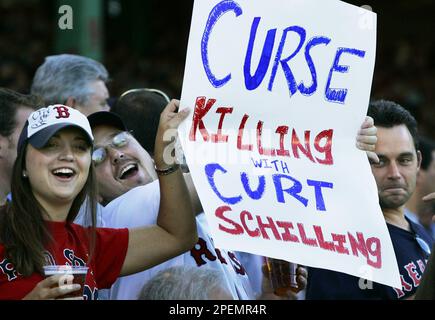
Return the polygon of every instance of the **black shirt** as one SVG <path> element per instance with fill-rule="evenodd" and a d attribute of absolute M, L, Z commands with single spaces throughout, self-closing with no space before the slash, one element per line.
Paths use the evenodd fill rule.
<path fill-rule="evenodd" d="M 387 223 L 388 230 L 390 235 L 397 260 L 402 283 L 402 290 L 400 290 L 343 273 L 334 271 L 316 268 L 309 268 L 306 298 L 310 300 L 315 299 L 401 299 L 409 297 L 414 294 L 419 284 L 429 257 L 421 247 L 416 239 L 416 234 L 427 243 L 431 249 L 434 241 L 429 237 L 422 227 L 407 219 L 410 224 L 411 232 L 410 232 Z"/>

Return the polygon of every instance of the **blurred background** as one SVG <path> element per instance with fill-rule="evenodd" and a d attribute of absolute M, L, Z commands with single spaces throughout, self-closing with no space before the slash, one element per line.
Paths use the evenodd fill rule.
<path fill-rule="evenodd" d="M 144 0 L 72 0 L 68 1 L 52 0 L 0 0 L 0 85 L 27 94 L 36 68 L 43 62 L 45 56 L 60 53 L 74 53 L 88 56 L 100 61 L 108 68 L 112 81 L 107 85 L 114 98 L 127 89 L 135 87 L 150 87 L 162 89 L 171 97 L 180 97 L 193 0 L 174 1 Z M 411 111 L 419 122 L 420 132 L 435 140 L 435 32 L 435 0 L 367 0 L 363 1 L 349 0 L 345 1 L 359 6 L 368 4 L 378 15 L 378 33 L 377 56 L 372 93 L 372 99 L 382 98 L 396 101 Z M 58 25 L 59 20 L 65 12 L 58 13 L 61 5 L 70 5 L 73 10 L 73 30 L 61 30 Z"/>

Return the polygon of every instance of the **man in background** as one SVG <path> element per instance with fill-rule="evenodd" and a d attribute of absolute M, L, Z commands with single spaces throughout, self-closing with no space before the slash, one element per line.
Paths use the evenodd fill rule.
<path fill-rule="evenodd" d="M 148 88 L 137 88 L 135 89 L 131 89 L 123 93 L 111 109 L 112 112 L 118 114 L 128 129 L 133 131 L 135 138 L 150 155 L 153 156 L 154 150 L 154 145 L 155 141 L 154 137 L 157 131 L 160 115 L 164 108 L 170 101 L 169 97 L 163 92 L 161 90 Z"/>
<path fill-rule="evenodd" d="M 10 193 L 10 189 L 12 169 L 14 163 L 17 155 L 17 144 L 20 133 L 29 115 L 36 109 L 42 105 L 42 101 L 38 97 L 31 95 L 24 95 L 14 91 L 4 88 L 0 88 L 0 206 L 6 203 L 8 194 Z"/>
<path fill-rule="evenodd" d="M 432 221 L 432 218 L 435 212 L 435 202 L 426 202 L 421 199 L 426 195 L 435 192 L 435 142 L 427 138 L 420 137 L 419 142 L 419 149 L 422 155 L 422 159 L 420 169 L 417 175 L 416 187 L 414 193 L 406 204 L 405 215 L 414 222 L 422 225 L 433 239 L 435 239 L 435 225 Z"/>
<path fill-rule="evenodd" d="M 75 108 L 87 116 L 95 112 L 102 111 L 107 111 L 110 109 L 108 104 L 109 94 L 106 85 L 109 76 L 105 67 L 100 63 L 92 59 L 83 56 L 68 54 L 60 54 L 46 57 L 44 63 L 37 70 L 34 76 L 31 87 L 31 93 L 39 95 L 44 100 L 45 105 L 62 104 Z"/>
<path fill-rule="evenodd" d="M 142 289 L 139 299 L 142 300 L 233 300 L 232 296 L 228 291 L 224 284 L 225 280 L 222 275 L 218 270 L 207 268 L 197 268 L 193 266 L 183 265 L 178 265 L 160 271 L 147 282 Z"/>

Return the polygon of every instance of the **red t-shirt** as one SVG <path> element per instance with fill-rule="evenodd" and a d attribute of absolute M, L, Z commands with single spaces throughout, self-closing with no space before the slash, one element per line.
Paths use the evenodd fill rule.
<path fill-rule="evenodd" d="M 98 298 L 98 289 L 109 288 L 115 281 L 119 275 L 125 258 L 128 246 L 128 229 L 97 228 L 96 235 L 96 244 L 91 263 L 88 270 L 84 288 L 84 299 L 91 300 Z M 47 264 L 85 266 L 88 259 L 88 251 L 89 237 L 86 229 L 79 225 L 62 222 L 47 222 L 48 226 L 52 233 L 54 243 L 47 248 L 46 255 Z M 28 277 L 21 276 L 15 269 L 13 265 L 5 257 L 5 251 L 4 246 L 0 243 L 0 299 L 23 299 L 44 277 L 40 273 L 34 273 Z"/>

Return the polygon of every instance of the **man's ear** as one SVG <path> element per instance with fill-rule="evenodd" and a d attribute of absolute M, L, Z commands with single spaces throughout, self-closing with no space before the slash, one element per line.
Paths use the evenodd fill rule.
<path fill-rule="evenodd" d="M 422 159 L 422 155 L 420 151 L 421 150 L 417 150 L 417 162 L 418 168 L 419 170 L 421 165 Z"/>
<path fill-rule="evenodd" d="M 66 101 L 65 100 L 64 105 L 68 106 L 69 107 L 75 108 L 76 106 L 76 99 L 72 97 L 68 97 Z"/>

